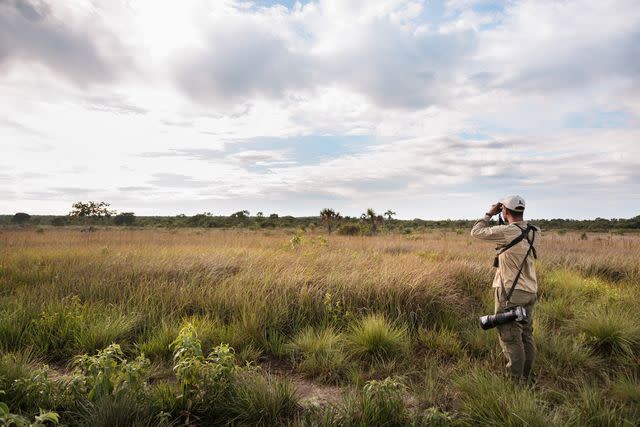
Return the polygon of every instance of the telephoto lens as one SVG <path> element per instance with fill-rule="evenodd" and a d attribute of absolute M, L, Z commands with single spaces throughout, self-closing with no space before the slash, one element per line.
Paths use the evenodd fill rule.
<path fill-rule="evenodd" d="M 520 323 L 526 323 L 527 317 L 526 310 L 522 306 L 517 306 L 510 310 L 505 312 L 492 315 L 487 315 L 480 317 L 479 321 L 482 329 L 487 330 L 496 327 L 496 326 L 516 321 Z"/>

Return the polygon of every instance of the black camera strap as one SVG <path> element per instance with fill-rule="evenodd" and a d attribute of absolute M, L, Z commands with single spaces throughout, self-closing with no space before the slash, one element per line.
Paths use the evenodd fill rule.
<path fill-rule="evenodd" d="M 534 259 L 537 259 L 537 254 L 533 245 L 535 240 L 535 235 L 536 231 L 535 227 L 528 225 L 525 229 L 514 223 L 523 233 L 499 251 L 498 255 L 504 252 L 523 240 L 526 239 L 529 244 L 529 248 L 525 256 L 515 277 L 512 285 L 507 294 L 501 275 L 500 276 L 500 284 L 503 295 L 506 296 L 506 303 L 509 303 L 514 290 L 523 270 L 525 264 L 529 255 L 533 252 Z M 529 237 L 529 231 L 534 231 L 531 240 Z"/>

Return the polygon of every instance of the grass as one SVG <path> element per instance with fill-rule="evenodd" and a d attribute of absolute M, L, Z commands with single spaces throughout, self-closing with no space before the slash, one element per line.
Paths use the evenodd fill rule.
<path fill-rule="evenodd" d="M 198 424 L 407 425 L 611 425 L 637 419 L 640 339 L 640 314 L 632 309 L 640 298 L 640 238 L 635 234 L 614 235 L 591 233 L 585 241 L 576 234 L 547 233 L 537 266 L 540 289 L 534 327 L 539 353 L 536 365 L 540 380 L 536 388 L 518 387 L 501 377 L 504 363 L 494 332 L 477 328 L 477 317 L 491 312 L 492 247 L 462 233 L 425 230 L 408 235 L 344 236 L 301 231 L 299 242 L 291 245 L 292 234 L 287 231 L 100 229 L 88 234 L 72 228 L 47 229 L 44 233 L 26 229 L 2 229 L 0 236 L 0 371 L 0 401 L 32 420 L 40 408 L 59 411 L 63 425 L 110 424 Z M 72 360 L 81 355 L 93 356 L 115 343 L 122 350 L 112 387 L 124 391 L 90 399 L 89 372 L 72 371 Z M 203 358 L 189 359 L 208 374 L 186 387 L 176 375 L 173 343 L 186 324 L 191 324 Z M 223 343 L 232 346 L 233 372 L 220 381 L 217 356 L 206 357 Z M 142 386 L 130 391 L 123 384 L 141 354 L 149 359 Z M 301 382 L 319 396 L 329 396 L 316 407 L 299 406 L 296 392 Z"/>
<path fill-rule="evenodd" d="M 309 327 L 298 334 L 289 345 L 290 352 L 294 358 L 297 370 L 303 373 L 309 378 L 313 378 L 319 381 L 330 383 L 339 383 L 345 379 L 350 366 L 344 351 L 344 337 L 338 333 L 331 327 L 327 327 L 317 330 Z"/>
<path fill-rule="evenodd" d="M 462 393 L 461 397 L 467 425 L 500 426 L 504 425 L 517 426 L 547 426 L 552 423 L 552 419 L 549 415 L 549 409 L 539 394 L 530 389 L 487 371 L 483 369 L 476 368 L 458 378 L 458 383 Z"/>
<path fill-rule="evenodd" d="M 604 309 L 595 309 L 586 313 L 582 316 L 577 324 L 578 329 L 583 333 L 586 343 L 595 353 L 607 358 L 610 362 L 618 362 L 622 363 L 635 356 L 640 348 L 640 327 L 634 318 L 632 313 L 625 311 L 612 311 L 606 308 Z"/>
<path fill-rule="evenodd" d="M 346 338 L 349 351 L 351 355 L 368 361 L 383 361 L 405 356 L 409 348 L 407 331 L 405 327 L 394 325 L 387 320 L 385 316 L 377 314 L 370 314 L 359 320 L 353 325 Z"/>

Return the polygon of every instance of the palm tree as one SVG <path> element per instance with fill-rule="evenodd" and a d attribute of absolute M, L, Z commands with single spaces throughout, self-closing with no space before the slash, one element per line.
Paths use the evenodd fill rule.
<path fill-rule="evenodd" d="M 366 212 L 360 217 L 364 217 L 369 223 L 371 234 L 376 234 L 377 230 L 378 217 L 375 212 L 372 208 L 368 208 Z"/>
<path fill-rule="evenodd" d="M 321 222 L 326 226 L 328 233 L 332 232 L 335 225 L 341 218 L 340 213 L 336 213 L 333 209 L 326 208 L 321 210 L 320 214 Z"/>

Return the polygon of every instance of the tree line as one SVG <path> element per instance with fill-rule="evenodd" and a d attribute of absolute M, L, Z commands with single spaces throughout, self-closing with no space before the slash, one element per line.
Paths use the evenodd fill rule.
<path fill-rule="evenodd" d="M 425 220 L 421 219 L 405 220 L 394 219 L 397 213 L 390 209 L 382 214 L 377 214 L 372 208 L 368 208 L 359 216 L 343 216 L 332 208 L 321 209 L 318 216 L 299 217 L 289 216 L 281 216 L 275 213 L 266 214 L 258 211 L 254 216 L 247 210 L 241 210 L 228 215 L 214 215 L 211 211 L 189 216 L 182 214 L 171 216 L 137 216 L 132 212 L 118 212 L 110 208 L 110 203 L 89 201 L 74 203 L 68 215 L 33 215 L 23 212 L 19 212 L 12 215 L 0 215 L 0 225 L 39 225 L 62 226 L 85 225 L 155 227 L 249 228 L 255 229 L 266 228 L 324 228 L 327 232 L 347 235 L 368 234 L 375 234 L 382 230 L 408 233 L 421 229 L 446 229 L 457 230 L 471 228 L 476 220 Z M 620 218 L 607 219 L 599 218 L 591 220 L 559 219 L 530 220 L 544 230 L 574 230 L 591 231 L 636 230 L 640 229 L 640 215 L 628 219 Z"/>

